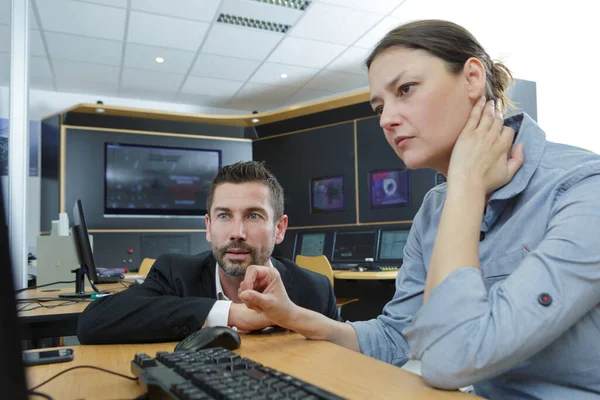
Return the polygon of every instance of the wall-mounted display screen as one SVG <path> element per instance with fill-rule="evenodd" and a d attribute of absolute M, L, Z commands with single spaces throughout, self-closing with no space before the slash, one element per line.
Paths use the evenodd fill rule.
<path fill-rule="evenodd" d="M 311 180 L 311 212 L 316 213 L 334 211 L 341 211 L 345 209 L 344 190 L 344 180 L 342 176 L 337 177 L 317 178 Z"/>
<path fill-rule="evenodd" d="M 385 171 L 370 171 L 369 178 L 371 205 L 374 208 L 386 207 L 405 206 L 410 205 L 409 174 L 409 170 L 389 170 Z"/>
<path fill-rule="evenodd" d="M 105 143 L 105 215 L 146 215 L 167 216 L 204 215 L 206 211 L 206 198 L 211 184 L 221 165 L 221 150 L 166 147 L 111 143 Z"/>

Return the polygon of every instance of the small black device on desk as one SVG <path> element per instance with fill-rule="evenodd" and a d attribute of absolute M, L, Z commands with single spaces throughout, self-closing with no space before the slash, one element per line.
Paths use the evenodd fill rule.
<path fill-rule="evenodd" d="M 241 356 L 229 350 L 217 347 L 198 351 L 187 351 L 171 353 L 165 352 L 157 352 L 155 359 L 146 354 L 136 354 L 131 363 L 131 372 L 139 378 L 138 383 L 147 393 L 149 400 L 160 399 L 192 400 L 197 399 L 250 399 L 254 398 L 267 399 L 307 399 L 338 400 L 342 398 L 320 388 Z"/>
<path fill-rule="evenodd" d="M 73 349 L 59 349 L 57 350 L 43 350 L 28 352 L 23 353 L 23 359 L 25 366 L 30 366 L 35 365 L 55 363 L 73 361 Z"/>
<path fill-rule="evenodd" d="M 240 337 L 234 329 L 228 327 L 218 326 L 203 328 L 190 334 L 180 342 L 179 342 L 175 348 L 175 352 L 186 351 L 196 351 L 208 348 L 218 347 L 222 347 L 230 350 L 234 350 L 240 347 L 241 341 Z"/>

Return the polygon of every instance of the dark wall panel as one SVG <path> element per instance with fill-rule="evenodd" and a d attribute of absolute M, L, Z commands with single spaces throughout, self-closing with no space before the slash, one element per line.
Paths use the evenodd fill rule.
<path fill-rule="evenodd" d="M 71 219 L 72 206 L 78 198 L 82 199 L 87 223 L 89 229 L 201 229 L 205 227 L 204 218 L 143 218 L 104 218 L 104 142 L 116 142 L 121 143 L 212 149 L 221 149 L 222 165 L 252 159 L 252 144 L 248 141 L 223 140 L 152 135 L 132 134 L 107 131 L 92 131 L 83 129 L 67 129 L 66 199 L 65 206 Z"/>
<path fill-rule="evenodd" d="M 435 171 L 428 169 L 409 170 L 409 184 L 410 202 L 409 206 L 398 206 L 382 208 L 375 208 L 371 207 L 369 180 L 369 172 L 379 170 L 402 169 L 406 168 L 404 164 L 387 142 L 380 126 L 378 117 L 357 121 L 358 174 L 360 222 L 383 222 L 405 220 L 412 220 L 419 208 L 426 193 L 435 186 Z"/>
<path fill-rule="evenodd" d="M 253 146 L 254 160 L 265 161 L 284 188 L 286 200 L 286 212 L 289 217 L 289 226 L 305 226 L 354 223 L 356 219 L 355 196 L 354 152 L 354 123 L 350 122 L 268 139 L 254 142 Z M 327 177 L 331 176 L 344 176 L 344 186 L 345 210 L 325 213 L 311 213 L 310 206 L 310 184 L 312 178 Z"/>
<path fill-rule="evenodd" d="M 41 169 L 40 173 L 41 179 L 41 188 L 40 186 L 41 200 L 40 205 L 41 231 L 51 231 L 51 220 L 58 220 L 59 208 L 59 181 L 60 167 L 59 163 L 60 157 L 60 116 L 57 115 L 43 120 L 41 124 Z"/>

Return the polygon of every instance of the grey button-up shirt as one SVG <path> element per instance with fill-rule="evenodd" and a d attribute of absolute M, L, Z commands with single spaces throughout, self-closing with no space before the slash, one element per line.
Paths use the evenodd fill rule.
<path fill-rule="evenodd" d="M 377 319 L 354 323 L 362 353 L 400 366 L 410 358 L 420 359 L 423 378 L 433 386 L 450 389 L 473 384 L 478 395 L 493 398 L 600 399 L 600 156 L 582 149 L 546 141 L 544 133 L 528 115 L 518 114 L 505 121 L 518 132 L 516 143 L 524 142 L 524 164 L 510 183 L 493 193 L 482 219 L 479 249 L 480 269 L 465 266 L 453 272 L 433 291 L 427 304 L 423 306 L 424 286 L 446 193 L 446 184 L 439 185 L 429 192 L 416 216 L 405 248 L 404 261 L 397 278 L 395 295 Z"/>

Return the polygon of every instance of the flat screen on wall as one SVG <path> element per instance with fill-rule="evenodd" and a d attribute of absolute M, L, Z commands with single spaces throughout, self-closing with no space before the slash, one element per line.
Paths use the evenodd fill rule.
<path fill-rule="evenodd" d="M 409 175 L 409 170 L 386 170 L 384 171 L 371 171 L 369 174 L 369 179 L 371 203 L 371 207 L 375 208 L 388 207 L 410 206 Z"/>
<path fill-rule="evenodd" d="M 341 211 L 345 209 L 344 190 L 344 180 L 342 176 L 337 177 L 319 178 L 315 178 L 311 180 L 311 213 L 318 213 L 336 211 Z"/>
<path fill-rule="evenodd" d="M 206 199 L 209 188 L 221 165 L 221 151 L 215 150 L 139 145 L 115 143 L 105 143 L 105 216 L 198 216 L 206 214 Z"/>

